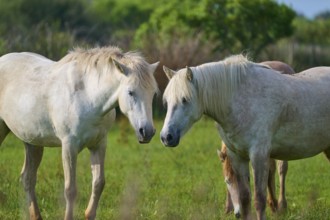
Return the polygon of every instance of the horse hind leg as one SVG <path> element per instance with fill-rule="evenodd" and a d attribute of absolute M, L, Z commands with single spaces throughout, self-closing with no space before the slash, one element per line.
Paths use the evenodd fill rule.
<path fill-rule="evenodd" d="M 278 207 L 280 212 L 285 211 L 287 207 L 287 202 L 285 194 L 285 182 L 286 176 L 288 169 L 288 162 L 286 161 L 279 161 L 281 160 L 277 161 L 278 170 L 280 186 L 280 191 L 279 196 Z"/>
<path fill-rule="evenodd" d="M 272 212 L 276 212 L 278 208 L 278 203 L 276 198 L 275 187 L 275 179 L 276 167 L 276 163 L 274 159 L 270 159 L 269 169 L 268 182 L 268 197 L 267 201 L 272 211 Z"/>
<path fill-rule="evenodd" d="M 37 176 L 37 170 L 39 166 L 42 159 L 43 153 L 43 147 L 40 147 L 28 144 L 29 143 L 24 143 L 25 145 L 25 159 L 21 174 L 21 180 L 23 184 L 27 199 L 30 217 L 31 220 L 38 220 L 42 219 L 39 208 L 37 202 L 35 192 L 35 188 Z"/>

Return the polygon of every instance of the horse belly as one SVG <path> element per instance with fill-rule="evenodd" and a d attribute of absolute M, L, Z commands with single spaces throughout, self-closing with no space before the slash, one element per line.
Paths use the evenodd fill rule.
<path fill-rule="evenodd" d="M 61 146 L 61 142 L 57 136 L 56 135 L 53 128 L 49 122 L 44 121 L 41 119 L 42 120 L 34 121 L 34 123 L 16 123 L 12 121 L 6 121 L 6 123 L 9 128 L 18 138 L 27 143 L 28 143 L 39 146 L 56 147 L 57 147 Z"/>
<path fill-rule="evenodd" d="M 5 122 L 8 127 L 17 137 L 23 141 L 34 145 L 45 146 L 61 146 L 60 142 L 56 135 L 50 119 L 47 113 L 47 105 L 45 104 L 45 100 L 43 100 L 43 96 L 36 93 L 24 93 L 24 91 L 17 91 L 17 90 L 8 88 L 5 93 L 3 93 L 0 100 L 2 104 L 1 103 L 0 110 L 0 118 Z"/>
<path fill-rule="evenodd" d="M 327 125 L 323 124 L 318 125 L 318 127 L 315 123 L 306 128 L 299 126 L 290 126 L 284 127 L 277 132 L 273 138 L 272 143 L 271 157 L 275 159 L 286 160 L 293 160 L 306 158 L 314 156 L 322 152 L 330 147 L 330 123 Z"/>

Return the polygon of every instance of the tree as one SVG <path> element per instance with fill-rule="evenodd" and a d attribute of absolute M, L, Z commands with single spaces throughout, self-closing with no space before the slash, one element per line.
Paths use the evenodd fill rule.
<path fill-rule="evenodd" d="M 217 40 L 218 49 L 226 49 L 233 53 L 238 53 L 244 50 L 248 50 L 257 56 L 266 46 L 275 42 L 281 38 L 290 36 L 293 32 L 293 29 L 291 24 L 295 16 L 294 11 L 285 5 L 272 0 L 252 0 L 248 1 L 242 0 L 208 0 L 206 7 L 207 13 L 205 13 L 207 16 L 205 20 L 207 28 L 207 34 Z"/>
<path fill-rule="evenodd" d="M 163 3 L 162 7 L 155 9 L 151 15 L 149 21 L 140 26 L 135 39 L 141 46 L 141 42 L 150 42 L 150 37 L 156 42 L 167 45 L 174 40 L 180 41 L 179 37 L 183 39 L 191 38 L 195 39 L 196 35 L 203 36 L 200 40 L 214 45 L 212 49 L 216 50 L 227 51 L 227 53 L 239 53 L 246 50 L 256 55 L 266 46 L 284 37 L 290 36 L 293 31 L 291 23 L 295 15 L 293 10 L 283 4 L 279 4 L 273 0 L 252 0 L 248 1 L 242 0 L 205 0 L 201 1 L 193 0 L 187 0 L 179 1 L 171 0 Z"/>
<path fill-rule="evenodd" d="M 150 15 L 154 8 L 158 6 L 159 2 L 155 1 L 135 0 L 100 0 L 96 1 L 92 1 L 91 10 L 94 18 L 93 21 L 95 27 L 94 30 L 94 34 L 98 40 L 102 44 L 106 44 L 110 42 L 120 46 L 126 49 L 128 49 L 134 36 L 136 30 L 140 25 L 148 20 Z"/>

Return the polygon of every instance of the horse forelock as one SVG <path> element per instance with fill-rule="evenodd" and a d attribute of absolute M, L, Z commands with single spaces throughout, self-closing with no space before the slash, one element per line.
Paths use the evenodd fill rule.
<path fill-rule="evenodd" d="M 183 97 L 188 100 L 188 101 L 192 99 L 194 95 L 194 91 L 192 83 L 186 79 L 186 77 L 185 70 L 181 70 L 176 74 L 174 75 L 172 79 L 171 79 L 164 92 L 163 99 L 169 101 L 176 103 L 179 103 Z"/>
<path fill-rule="evenodd" d="M 103 70 L 110 70 L 113 65 L 114 65 L 111 61 L 112 58 L 126 66 L 130 70 L 129 76 L 134 82 L 146 88 L 151 90 L 158 91 L 158 87 L 155 79 L 153 73 L 150 72 L 150 64 L 147 63 L 142 55 L 138 52 L 131 52 L 123 53 L 121 49 L 117 47 L 110 46 L 108 47 L 99 47 L 90 49 L 76 48 L 68 53 L 66 56 L 61 59 L 58 63 L 65 63 L 73 61 L 76 61 L 77 65 L 78 65 L 87 72 L 95 73 L 95 71 L 87 71 L 89 70 L 98 68 L 98 65 L 102 65 Z"/>
<path fill-rule="evenodd" d="M 121 61 L 122 63 L 131 69 L 131 74 L 129 75 L 135 82 L 139 84 L 143 87 L 149 90 L 151 90 L 158 93 L 158 87 L 153 73 L 150 67 L 150 64 L 146 62 L 143 56 L 138 52 L 128 52 L 122 57 Z"/>

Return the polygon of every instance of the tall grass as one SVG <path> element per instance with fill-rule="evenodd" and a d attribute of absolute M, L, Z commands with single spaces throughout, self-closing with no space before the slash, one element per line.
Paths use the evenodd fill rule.
<path fill-rule="evenodd" d="M 216 154 L 216 149 L 221 145 L 213 122 L 209 119 L 203 117 L 181 141 L 180 145 L 176 148 L 166 148 L 161 145 L 158 134 L 162 125 L 161 121 L 156 121 L 157 133 L 151 143 L 146 145 L 138 145 L 132 129 L 125 119 L 121 119 L 110 131 L 105 165 L 106 169 L 106 186 L 102 195 L 97 214 L 97 219 L 158 219 L 166 220 L 183 219 L 234 219 L 233 215 L 224 214 L 225 186 L 222 175 L 221 166 Z M 329 219 L 330 213 L 329 197 L 330 193 L 329 184 L 330 175 L 328 162 L 322 154 L 314 158 L 290 162 L 287 184 L 288 212 L 281 215 L 273 215 L 267 207 L 267 214 L 269 219 Z M 5 141 L 0 149 L 0 219 L 28 219 L 24 190 L 19 180 L 20 172 L 24 157 L 24 149 L 19 140 L 10 134 Z M 63 191 L 64 183 L 60 148 L 45 148 L 44 157 L 39 169 L 36 191 L 42 214 L 45 219 L 62 219 L 64 212 L 64 203 Z M 91 184 L 91 176 L 88 150 L 84 150 L 78 157 L 77 174 L 78 195 L 76 200 L 75 219 L 83 219 L 83 214 L 89 199 Z"/>

